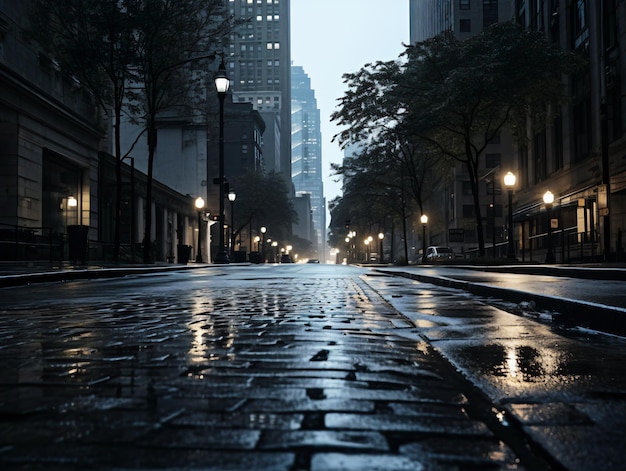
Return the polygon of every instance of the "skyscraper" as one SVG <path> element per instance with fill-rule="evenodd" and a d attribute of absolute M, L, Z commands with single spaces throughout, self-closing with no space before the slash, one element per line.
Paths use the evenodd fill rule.
<path fill-rule="evenodd" d="M 234 103 L 251 102 L 255 109 L 263 114 L 269 130 L 273 130 L 275 122 L 280 126 L 279 159 L 274 159 L 274 149 L 265 161 L 266 168 L 280 172 L 288 183 L 291 178 L 291 159 L 290 62 L 290 0 L 228 0 L 230 12 L 235 18 L 245 21 L 232 36 L 227 60 L 228 74 L 231 80 Z M 274 122 L 267 122 L 267 112 L 275 114 L 279 119 Z M 278 161 L 279 168 L 275 168 Z"/>
<path fill-rule="evenodd" d="M 314 245 L 317 245 L 318 256 L 325 259 L 326 223 L 325 199 L 323 193 L 320 113 L 310 79 L 301 66 L 291 66 L 291 73 L 291 102 L 292 122 L 291 126 L 292 142 L 292 153 L 291 162 L 292 176 L 291 180 L 297 195 L 310 194 L 311 208 L 311 213 L 315 235 Z"/>

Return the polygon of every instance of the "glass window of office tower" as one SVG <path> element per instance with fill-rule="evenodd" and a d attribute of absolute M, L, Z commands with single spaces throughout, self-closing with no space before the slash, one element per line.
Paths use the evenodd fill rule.
<path fill-rule="evenodd" d="M 459 0 L 459 9 L 462 10 L 469 10 L 470 8 L 470 0 Z"/>

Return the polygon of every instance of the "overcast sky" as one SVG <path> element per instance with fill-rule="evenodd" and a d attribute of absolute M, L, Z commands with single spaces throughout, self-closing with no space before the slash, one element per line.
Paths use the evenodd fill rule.
<path fill-rule="evenodd" d="M 330 177 L 330 163 L 340 163 L 344 155 L 337 144 L 329 142 L 339 130 L 329 119 L 345 89 L 341 75 L 346 72 L 356 72 L 369 62 L 396 59 L 403 50 L 402 43 L 409 43 L 409 0 L 299 0 L 291 0 L 291 53 L 293 65 L 302 66 L 310 78 L 321 114 L 322 147 L 324 191 L 327 203 L 341 193 L 341 185 L 332 181 L 337 177 Z"/>

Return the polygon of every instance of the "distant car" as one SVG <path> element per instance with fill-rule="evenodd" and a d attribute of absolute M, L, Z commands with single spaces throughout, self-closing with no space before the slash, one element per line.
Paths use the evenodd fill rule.
<path fill-rule="evenodd" d="M 289 254 L 282 254 L 280 259 L 280 263 L 293 263 L 293 262 Z"/>
<path fill-rule="evenodd" d="M 436 262 L 441 262 L 450 260 L 454 258 L 453 250 L 449 247 L 441 246 L 429 246 L 426 251 L 426 261 L 431 263 Z"/>
<path fill-rule="evenodd" d="M 313 264 L 318 264 L 321 262 L 317 259 L 310 259 L 306 262 L 308 263 Z"/>

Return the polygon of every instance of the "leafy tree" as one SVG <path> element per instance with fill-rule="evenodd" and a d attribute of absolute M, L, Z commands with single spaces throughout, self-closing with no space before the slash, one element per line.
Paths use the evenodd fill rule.
<path fill-rule="evenodd" d="M 469 174 L 476 216 L 480 256 L 485 256 L 485 245 L 478 189 L 479 179 L 478 172 L 480 161 L 489 142 L 503 130 L 508 129 L 522 139 L 525 135 L 526 117 L 530 114 L 546 114 L 549 105 L 565 98 L 562 75 L 572 70 L 579 63 L 571 54 L 561 51 L 547 41 L 542 32 L 523 30 L 511 23 L 493 25 L 480 34 L 462 41 L 447 33 L 409 47 L 405 51 L 406 63 L 394 90 L 394 97 L 402 104 L 404 111 L 400 127 L 403 133 L 430 144 L 439 154 L 465 164 Z"/>
<path fill-rule="evenodd" d="M 137 44 L 137 84 L 141 92 L 134 96 L 135 111 L 147 131 L 148 157 L 147 184 L 143 259 L 146 264 L 151 261 L 152 187 L 154 158 L 157 144 L 157 130 L 159 117 L 165 112 L 177 112 L 181 108 L 199 106 L 195 101 L 206 94 L 201 92 L 208 86 L 209 61 L 215 60 L 215 51 L 223 47 L 234 24 L 232 18 L 227 15 L 226 4 L 221 0 L 133 0 L 130 11 L 135 20 Z"/>
<path fill-rule="evenodd" d="M 392 196 L 387 203 L 396 212 L 405 214 L 408 201 L 412 200 L 423 214 L 424 203 L 430 195 L 433 184 L 442 168 L 441 154 L 434 152 L 428 143 L 416 139 L 400 126 L 404 118 L 406 108 L 402 101 L 398 100 L 397 85 L 403 74 L 403 64 L 399 61 L 378 62 L 367 64 L 358 72 L 351 74 L 344 74 L 344 82 L 348 84 L 348 89 L 340 101 L 340 107 L 330 118 L 347 128 L 333 137 L 343 146 L 358 143 L 368 150 L 360 156 L 358 168 L 343 169 L 352 173 L 368 172 L 378 176 L 379 186 L 391 191 Z M 403 229 L 406 237 L 406 219 L 402 219 Z M 391 175 L 396 175 L 393 182 L 387 181 Z M 367 156 L 377 156 L 374 160 Z M 379 197 L 386 198 L 383 193 Z"/>
<path fill-rule="evenodd" d="M 335 202 L 331 216 L 334 237 L 330 244 L 341 248 L 345 234 L 341 229 L 344 220 L 350 220 L 353 225 L 350 230 L 356 230 L 358 234 L 366 234 L 377 233 L 385 229 L 388 222 L 400 220 L 404 235 L 404 258 L 408 259 L 407 230 L 407 221 L 411 214 L 411 201 L 410 179 L 405 172 L 401 161 L 390 156 L 389 152 L 395 154 L 393 149 L 389 150 L 379 147 L 364 147 L 363 151 L 354 157 L 345 160 L 343 166 L 333 165 L 332 167 L 337 175 L 344 175 L 344 196 Z"/>
<path fill-rule="evenodd" d="M 116 223 L 114 241 L 116 259 L 119 253 L 120 238 L 119 217 L 121 213 L 121 162 L 123 158 L 120 142 L 120 124 L 123 113 L 127 112 L 132 121 L 141 123 L 145 127 L 148 144 L 148 177 L 145 214 L 144 262 L 151 260 L 152 188 L 154 155 L 157 143 L 157 126 L 159 117 L 165 112 L 193 114 L 193 109 L 198 107 L 197 99 L 206 95 L 209 63 L 224 46 L 235 22 L 228 14 L 226 4 L 221 0 L 63 0 L 34 0 L 31 15 L 32 28 L 31 35 L 58 59 L 67 73 L 74 76 L 91 91 L 103 110 L 111 115 L 113 122 L 116 165 Z"/>
<path fill-rule="evenodd" d="M 288 240 L 291 236 L 291 224 L 297 222 L 297 216 L 292 204 L 287 195 L 289 194 L 288 187 L 281 175 L 276 172 L 265 173 L 250 171 L 232 181 L 233 187 L 237 189 L 237 195 L 233 238 L 240 237 L 243 230 L 247 227 L 251 229 L 254 224 L 264 225 L 272 236 L 279 240 Z"/>

